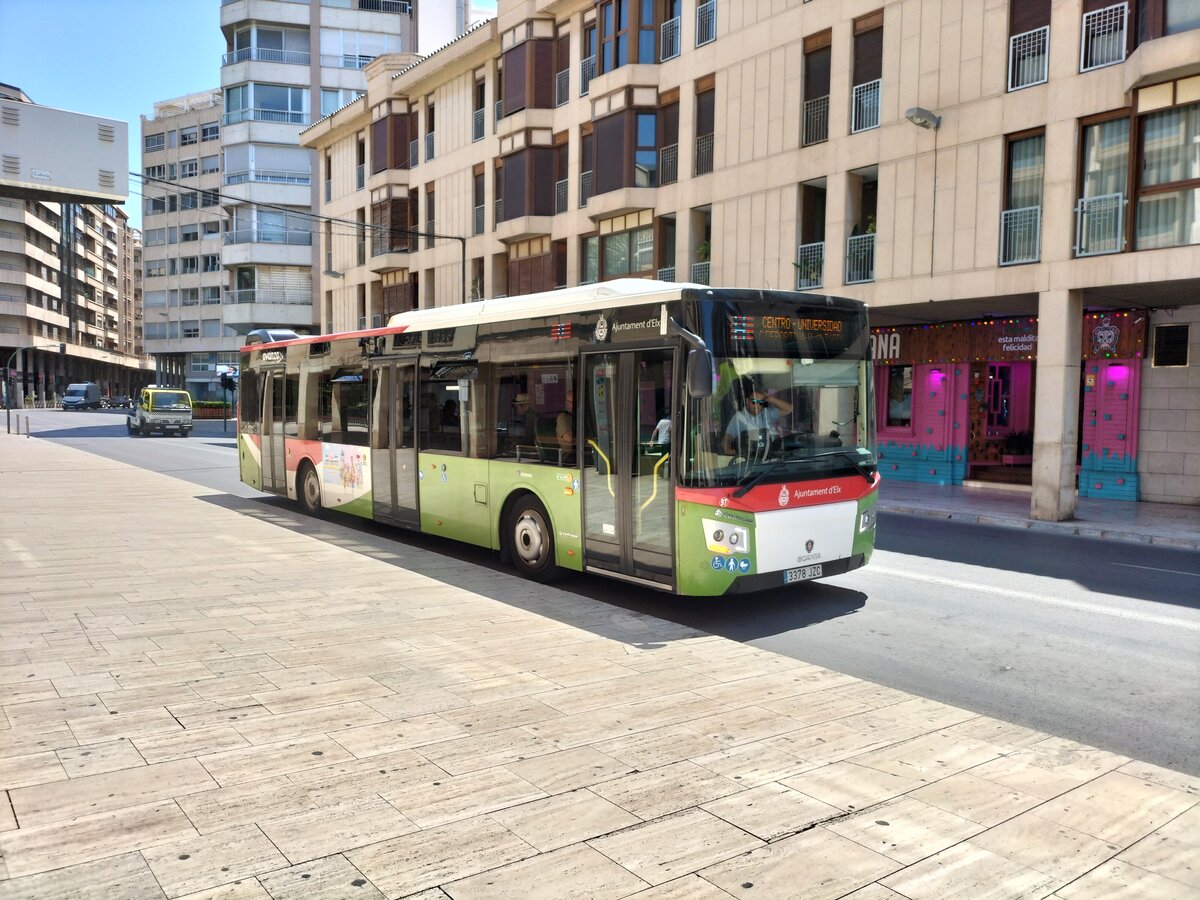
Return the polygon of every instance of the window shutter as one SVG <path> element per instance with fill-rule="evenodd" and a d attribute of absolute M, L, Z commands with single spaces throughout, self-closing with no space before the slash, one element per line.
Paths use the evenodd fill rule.
<path fill-rule="evenodd" d="M 1154 356 L 1153 363 L 1154 367 L 1171 366 L 1188 366 L 1189 325 L 1182 325 L 1159 325 L 1155 327 L 1154 338 Z"/>

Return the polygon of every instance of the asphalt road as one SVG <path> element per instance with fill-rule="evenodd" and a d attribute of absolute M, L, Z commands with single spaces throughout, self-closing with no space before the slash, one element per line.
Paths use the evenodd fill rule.
<path fill-rule="evenodd" d="M 559 585 L 611 605 L 653 614 L 892 687 L 1200 776 L 1200 554 L 1152 546 L 886 514 L 880 516 L 878 551 L 866 569 L 787 592 L 727 600 L 681 599 L 591 576 L 569 575 Z M 123 415 L 109 412 L 30 411 L 35 436 L 67 443 L 88 452 L 158 471 L 297 516 L 290 504 L 258 493 L 237 481 L 233 429 L 223 433 L 221 421 L 201 421 L 190 439 L 127 437 Z M 352 530 L 366 553 L 397 540 L 479 565 L 498 567 L 494 554 L 433 538 L 336 517 L 323 523 L 321 531 L 336 541 Z"/>

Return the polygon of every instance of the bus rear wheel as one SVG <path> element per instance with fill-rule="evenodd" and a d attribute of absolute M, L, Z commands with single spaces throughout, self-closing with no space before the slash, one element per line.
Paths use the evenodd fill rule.
<path fill-rule="evenodd" d="M 301 469 L 298 475 L 298 494 L 302 507 L 307 514 L 314 516 L 319 515 L 321 511 L 321 491 L 319 477 L 315 469 L 311 463 L 307 461 L 301 464 Z"/>
<path fill-rule="evenodd" d="M 509 515 L 507 531 L 510 555 L 519 574 L 528 579 L 543 583 L 553 580 L 557 573 L 553 536 L 548 515 L 542 503 L 531 495 L 527 495 L 514 502 Z"/>

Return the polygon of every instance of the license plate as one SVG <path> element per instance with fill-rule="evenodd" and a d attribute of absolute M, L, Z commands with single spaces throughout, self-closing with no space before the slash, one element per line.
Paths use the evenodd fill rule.
<path fill-rule="evenodd" d="M 803 581 L 821 577 L 822 573 L 822 563 L 813 565 L 785 570 L 784 579 L 785 584 Z"/>

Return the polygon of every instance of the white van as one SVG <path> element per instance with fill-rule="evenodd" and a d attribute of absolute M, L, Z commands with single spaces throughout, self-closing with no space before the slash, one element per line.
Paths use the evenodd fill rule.
<path fill-rule="evenodd" d="M 99 409 L 101 404 L 98 384 L 88 382 L 69 385 L 62 400 L 62 409 Z"/>

